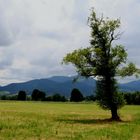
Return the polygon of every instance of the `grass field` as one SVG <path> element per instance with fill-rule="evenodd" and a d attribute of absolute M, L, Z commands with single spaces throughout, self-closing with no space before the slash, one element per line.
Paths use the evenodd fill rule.
<path fill-rule="evenodd" d="M 121 122 L 109 122 L 105 119 L 110 118 L 110 111 L 105 111 L 99 108 L 96 104 L 92 103 L 52 103 L 30 102 L 16 102 L 0 101 L 0 140 L 140 140 L 140 106 L 126 106 L 119 111 L 120 115 L 123 121 Z"/>

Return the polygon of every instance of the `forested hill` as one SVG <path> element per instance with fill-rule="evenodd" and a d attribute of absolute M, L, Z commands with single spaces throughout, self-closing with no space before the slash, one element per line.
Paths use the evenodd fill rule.
<path fill-rule="evenodd" d="M 7 91 L 11 93 L 11 94 L 15 94 L 16 93 L 20 90 L 25 90 L 26 92 L 31 94 L 31 93 L 34 89 L 38 89 L 44 91 L 49 95 L 56 93 L 58 93 L 62 95 L 65 95 L 66 97 L 70 96 L 71 90 L 74 88 L 78 88 L 83 94 L 84 95 L 90 95 L 94 93 L 95 91 L 95 86 L 96 81 L 93 79 L 92 78 L 86 79 L 82 77 L 78 80 L 75 83 L 73 79 L 76 77 L 69 77 L 59 76 L 55 76 L 50 78 L 44 79 L 37 79 L 29 81 L 22 83 L 13 83 L 6 86 L 0 87 L 0 91 Z"/>
<path fill-rule="evenodd" d="M 29 81 L 22 83 L 12 83 L 6 86 L 0 86 L 0 91 L 7 91 L 11 93 L 11 94 L 15 94 L 16 93 L 20 90 L 24 90 L 28 93 L 31 94 L 34 89 L 38 89 L 46 92 L 48 94 L 46 95 L 51 95 L 55 93 L 58 93 L 67 97 L 71 95 L 70 94 L 73 88 L 77 88 L 82 92 L 84 96 L 90 95 L 94 93 L 95 93 L 96 85 L 96 81 L 92 78 L 88 78 L 88 79 L 81 77 L 75 82 L 72 80 L 76 77 L 59 76 L 55 76 L 45 79 L 37 79 Z M 140 80 L 132 82 L 123 84 L 119 84 L 120 90 L 125 91 L 140 91 Z"/>

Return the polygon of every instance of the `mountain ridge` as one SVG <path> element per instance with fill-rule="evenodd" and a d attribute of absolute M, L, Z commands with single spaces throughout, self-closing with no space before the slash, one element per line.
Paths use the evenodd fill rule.
<path fill-rule="evenodd" d="M 36 79 L 25 82 L 19 83 L 12 83 L 5 86 L 0 86 L 0 91 L 5 91 L 11 93 L 9 94 L 13 94 L 18 93 L 19 90 L 23 90 L 27 92 L 29 94 L 31 94 L 34 89 L 38 89 L 43 91 L 47 93 L 47 95 L 51 95 L 57 93 L 58 93 L 67 97 L 69 97 L 71 92 L 73 88 L 76 88 L 80 90 L 84 96 L 87 96 L 95 93 L 96 87 L 96 80 L 92 78 L 87 78 L 81 77 L 75 82 L 74 83 L 74 78 L 76 78 L 76 76 L 70 76 L 72 77 L 66 76 L 54 76 L 52 77 L 40 79 Z M 140 91 L 140 80 L 136 80 L 138 81 L 133 81 L 128 83 L 120 84 L 119 83 L 119 88 L 120 90 L 125 92 Z"/>

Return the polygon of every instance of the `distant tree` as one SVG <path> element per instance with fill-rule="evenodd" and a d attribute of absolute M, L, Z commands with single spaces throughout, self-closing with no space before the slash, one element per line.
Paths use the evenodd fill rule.
<path fill-rule="evenodd" d="M 127 55 L 126 51 L 122 45 L 114 45 L 114 41 L 120 38 L 120 33 L 116 32 L 120 26 L 120 21 L 119 19 L 115 20 L 109 20 L 109 18 L 104 19 L 103 15 L 102 17 L 97 17 L 95 12 L 93 9 L 91 15 L 89 18 L 89 25 L 91 29 L 91 35 L 90 46 L 86 48 L 82 48 L 74 51 L 72 53 L 68 53 L 64 58 L 62 62 L 66 64 L 71 63 L 76 67 L 79 74 L 80 75 L 87 77 L 93 76 L 97 78 L 97 88 L 96 93 L 98 97 L 98 103 L 103 109 L 107 109 L 111 110 L 112 118 L 110 119 L 115 120 L 120 120 L 117 110 L 123 106 L 125 102 L 124 101 L 123 96 L 118 91 L 117 82 L 115 77 L 118 76 L 124 77 L 126 76 L 130 76 L 134 74 L 139 74 L 140 72 L 133 63 L 127 63 Z"/>
<path fill-rule="evenodd" d="M 139 105 L 140 105 L 140 92 L 136 91 L 135 94 L 135 100 L 134 104 Z"/>
<path fill-rule="evenodd" d="M 39 100 L 44 101 L 46 96 L 45 92 L 41 91 L 40 90 L 38 97 L 39 95 Z"/>
<path fill-rule="evenodd" d="M 124 94 L 124 98 L 126 102 L 126 103 L 130 105 L 131 104 L 133 104 L 133 100 L 132 93 L 122 93 Z"/>
<path fill-rule="evenodd" d="M 95 95 L 89 95 L 91 96 L 86 96 L 85 99 L 87 101 L 96 101 L 97 99 Z"/>
<path fill-rule="evenodd" d="M 55 94 L 51 97 L 53 97 L 53 101 L 61 101 L 61 95 L 59 94 Z"/>
<path fill-rule="evenodd" d="M 61 102 L 59 101 L 64 102 L 68 100 L 64 97 L 66 96 L 61 96 L 61 95 L 57 93 L 58 94 L 55 94 L 51 96 L 46 97 L 45 99 L 46 101 L 50 101 Z"/>
<path fill-rule="evenodd" d="M 22 90 L 20 91 L 19 92 L 17 98 L 17 100 L 24 101 L 26 100 L 26 92 Z"/>
<path fill-rule="evenodd" d="M 66 98 L 65 97 L 60 95 L 61 94 L 54 94 L 52 97 L 53 101 L 61 101 L 65 102 L 66 100 Z"/>
<path fill-rule="evenodd" d="M 17 100 L 17 96 L 19 95 L 16 94 L 12 94 L 14 95 L 10 95 L 6 96 L 6 100 Z"/>
<path fill-rule="evenodd" d="M 39 90 L 38 89 L 34 89 L 31 96 L 32 98 L 32 100 L 37 101 L 38 99 L 38 94 Z"/>
<path fill-rule="evenodd" d="M 41 101 L 45 100 L 45 98 L 46 94 L 43 92 L 37 89 L 34 89 L 31 96 L 32 98 L 32 100 L 37 101 Z"/>
<path fill-rule="evenodd" d="M 31 101 L 32 99 L 30 95 L 29 94 L 26 98 L 27 101 Z"/>
<path fill-rule="evenodd" d="M 64 102 L 68 101 L 65 96 L 61 96 L 61 101 Z"/>
<path fill-rule="evenodd" d="M 7 96 L 6 95 L 2 95 L 0 98 L 2 100 L 7 100 Z"/>
<path fill-rule="evenodd" d="M 70 101 L 73 102 L 79 102 L 84 100 L 84 98 L 82 94 L 78 89 L 74 88 L 71 93 Z"/>
<path fill-rule="evenodd" d="M 137 92 L 127 93 L 123 93 L 124 95 L 124 97 L 126 101 L 126 103 L 130 105 L 130 104 L 139 105 L 140 105 L 140 92 L 136 91 Z"/>
<path fill-rule="evenodd" d="M 45 99 L 45 101 L 53 101 L 53 97 L 51 96 L 47 96 Z"/>

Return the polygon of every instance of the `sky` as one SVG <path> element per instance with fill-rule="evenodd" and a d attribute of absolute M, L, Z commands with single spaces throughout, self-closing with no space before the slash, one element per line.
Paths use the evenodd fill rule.
<path fill-rule="evenodd" d="M 111 19 L 115 19 L 119 18 L 121 21 L 121 27 L 120 29 L 123 33 L 120 40 L 117 43 L 124 45 L 127 51 L 129 56 L 129 60 L 133 62 L 140 68 L 140 24 L 140 1 L 138 0 L 81 0 L 14 0 L 0 0 L 0 67 L 0 85 L 5 85 L 14 82 L 21 82 L 30 80 L 35 79 L 45 78 L 57 75 L 65 76 L 76 75 L 76 69 L 71 65 L 62 65 L 61 63 L 63 58 L 67 53 L 71 52 L 76 49 L 83 47 L 88 47 L 90 38 L 90 29 L 87 23 L 87 20 L 91 12 L 91 8 L 94 7 L 96 12 L 99 17 L 102 13 L 104 17 L 108 17 Z"/>

